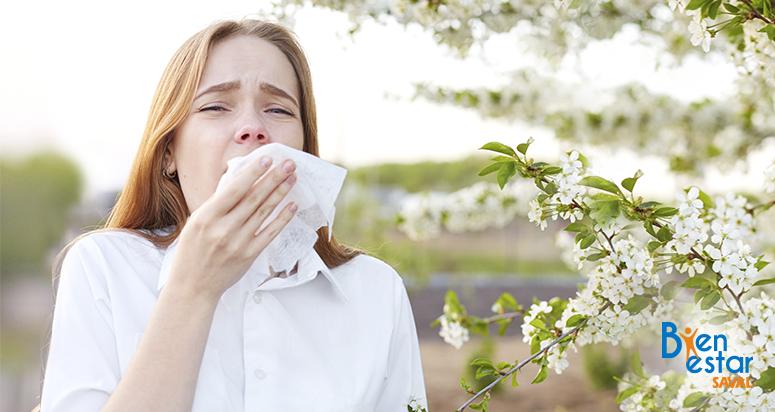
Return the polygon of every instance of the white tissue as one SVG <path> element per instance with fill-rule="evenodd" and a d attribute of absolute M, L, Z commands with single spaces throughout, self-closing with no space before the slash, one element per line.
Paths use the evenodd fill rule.
<path fill-rule="evenodd" d="M 259 231 L 268 225 L 289 202 L 295 202 L 298 207 L 296 214 L 277 236 L 259 256 L 247 272 L 270 275 L 269 266 L 276 272 L 291 271 L 299 259 L 309 252 L 317 240 L 317 230 L 324 225 L 331 229 L 334 221 L 335 211 L 334 203 L 342 186 L 347 170 L 307 153 L 278 143 L 270 143 L 259 148 L 245 156 L 231 159 L 227 162 L 228 168 L 217 185 L 216 194 L 220 191 L 249 164 L 264 156 L 270 157 L 273 161 L 270 170 L 280 166 L 286 159 L 292 160 L 296 166 L 295 174 L 296 182 L 289 192 L 260 227 Z"/>

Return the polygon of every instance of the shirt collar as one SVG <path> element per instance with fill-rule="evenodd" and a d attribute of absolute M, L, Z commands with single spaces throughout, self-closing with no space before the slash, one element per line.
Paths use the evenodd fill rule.
<path fill-rule="evenodd" d="M 349 300 L 340 283 L 313 248 L 299 260 L 297 273 L 287 278 L 273 278 L 258 286 L 264 280 L 248 273 L 222 295 L 221 300 L 227 309 L 231 310 L 236 307 L 237 303 L 243 299 L 246 294 L 254 290 L 270 291 L 299 286 L 312 280 L 320 273 L 331 283 L 339 294 L 347 301 Z M 158 283 L 157 287 L 160 291 L 168 279 L 177 244 L 177 238 L 167 249 L 163 258 L 160 270 Z"/>

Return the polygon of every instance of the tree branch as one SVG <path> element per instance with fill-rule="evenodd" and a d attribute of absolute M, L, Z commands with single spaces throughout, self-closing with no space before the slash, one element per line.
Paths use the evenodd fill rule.
<path fill-rule="evenodd" d="M 548 345 L 534 354 L 499 377 L 487 386 L 478 392 L 458 409 L 457 412 L 461 412 L 480 396 L 489 391 L 504 379 L 521 368 L 534 359 L 558 343 L 567 336 L 575 333 L 583 327 L 584 327 L 590 318 L 586 318 L 582 324 L 563 334 Z M 601 313 L 611 305 L 610 300 L 600 309 L 599 313 Z"/>
<path fill-rule="evenodd" d="M 516 311 L 514 312 L 513 312 L 502 314 L 480 319 L 482 321 L 489 323 L 496 322 L 494 321 L 505 319 L 510 319 L 520 315 L 524 315 L 524 311 Z"/>
<path fill-rule="evenodd" d="M 763 21 L 768 24 L 775 25 L 772 21 L 768 20 L 766 17 L 762 16 L 752 4 L 749 0 L 742 0 L 751 10 L 751 12 L 755 18 L 757 18 Z"/>

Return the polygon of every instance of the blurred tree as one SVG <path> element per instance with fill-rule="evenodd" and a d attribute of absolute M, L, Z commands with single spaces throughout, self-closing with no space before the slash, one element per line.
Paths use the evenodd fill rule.
<path fill-rule="evenodd" d="M 763 140 L 775 134 L 775 24 L 752 18 L 748 6 L 733 0 L 717 16 L 702 8 L 703 22 L 698 22 L 700 10 L 689 10 L 688 0 L 384 0 L 279 0 L 274 14 L 289 21 L 299 6 L 310 4 L 347 13 L 352 25 L 350 32 L 355 34 L 366 21 L 386 22 L 392 20 L 406 26 L 418 26 L 433 36 L 434 41 L 464 57 L 477 54 L 492 36 L 507 33 L 518 34 L 511 47 L 502 47 L 499 54 L 512 55 L 530 51 L 545 63 L 534 69 L 521 69 L 503 73 L 506 80 L 495 88 L 475 87 L 462 89 L 436 84 L 416 84 L 416 95 L 435 102 L 470 108 L 483 116 L 522 121 L 551 128 L 558 138 L 580 142 L 621 146 L 647 153 L 658 153 L 668 159 L 672 170 L 693 173 L 702 172 L 704 165 L 729 166 L 758 148 Z M 718 80 L 724 82 L 733 81 L 737 89 L 733 97 L 720 101 L 706 100 L 688 103 L 668 96 L 653 93 L 637 81 L 627 85 L 589 91 L 583 88 L 590 83 L 579 70 L 580 79 L 574 85 L 560 80 L 552 72 L 566 56 L 573 56 L 597 41 L 611 39 L 622 33 L 660 53 L 654 64 L 680 65 L 689 53 L 702 58 L 719 53 L 728 56 L 738 70 L 737 78 Z M 589 94 L 608 104 L 596 107 L 589 105 Z M 697 0 L 690 4 L 709 4 L 722 1 Z M 714 81 L 704 86 L 709 90 L 717 87 Z M 701 49 L 698 39 L 706 37 Z M 761 1 L 766 15 L 769 7 Z M 622 58 L 611 54 L 610 59 Z"/>
<path fill-rule="evenodd" d="M 0 160 L 0 273 L 3 280 L 23 274 L 47 272 L 46 256 L 51 247 L 56 245 L 61 239 L 67 227 L 71 208 L 79 201 L 83 183 L 80 170 L 74 162 L 57 153 L 40 153 L 21 160 Z"/>

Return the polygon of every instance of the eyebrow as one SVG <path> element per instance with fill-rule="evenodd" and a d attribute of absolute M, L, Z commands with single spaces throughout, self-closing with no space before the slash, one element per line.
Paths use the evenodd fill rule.
<path fill-rule="evenodd" d="M 290 100 L 297 106 L 295 107 L 300 107 L 298 103 L 295 98 L 288 93 L 282 89 L 270 83 L 264 82 L 259 82 L 260 89 L 270 94 Z"/>
<path fill-rule="evenodd" d="M 211 93 L 227 91 L 234 89 L 240 89 L 240 81 L 234 80 L 235 81 L 230 81 L 214 85 L 206 89 L 198 94 L 195 98 L 196 100 L 207 94 Z"/>
<path fill-rule="evenodd" d="M 231 81 L 225 82 L 211 86 L 199 93 L 195 98 L 196 100 L 209 93 L 222 92 L 241 88 L 240 80 Z M 268 82 L 260 82 L 259 86 L 261 90 L 273 95 L 287 99 L 293 102 L 298 108 L 299 105 L 296 99 L 286 91 Z"/>

